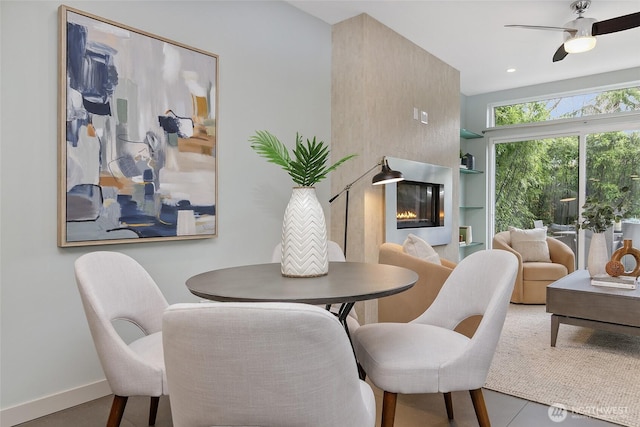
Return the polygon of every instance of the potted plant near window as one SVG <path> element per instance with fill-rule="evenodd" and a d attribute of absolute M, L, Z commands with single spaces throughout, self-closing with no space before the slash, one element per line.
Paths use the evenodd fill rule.
<path fill-rule="evenodd" d="M 280 166 L 289 174 L 296 185 L 293 189 L 291 198 L 285 210 L 282 233 L 282 252 L 281 271 L 284 276 L 295 277 L 312 277 L 326 275 L 328 271 L 327 232 L 323 210 L 316 196 L 315 185 L 327 177 L 328 173 L 356 155 L 347 155 L 329 166 L 329 150 L 323 141 L 316 141 L 315 137 L 304 144 L 301 136 L 297 132 L 295 148 L 291 157 L 286 146 L 268 131 L 258 131 L 249 140 L 251 146 L 259 155 Z"/>
<path fill-rule="evenodd" d="M 605 237 L 605 233 L 613 224 L 626 217 L 628 211 L 627 202 L 625 195 L 629 190 L 628 186 L 621 189 L 622 196 L 613 202 L 605 202 L 600 200 L 593 196 L 587 197 L 584 205 L 583 205 L 582 220 L 580 224 L 580 228 L 590 230 L 593 232 L 589 249 L 589 253 L 587 263 L 587 267 L 592 277 L 606 275 L 605 267 L 609 260 L 609 256 Z"/>

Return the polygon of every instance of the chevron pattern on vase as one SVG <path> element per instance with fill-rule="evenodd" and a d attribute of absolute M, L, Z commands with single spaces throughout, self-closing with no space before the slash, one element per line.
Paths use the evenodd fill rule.
<path fill-rule="evenodd" d="M 328 261 L 327 230 L 323 210 L 316 196 L 315 187 L 294 187 L 290 200 L 285 211 L 282 232 L 282 250 L 281 271 L 284 276 L 291 277 L 314 277 L 328 274 Z"/>

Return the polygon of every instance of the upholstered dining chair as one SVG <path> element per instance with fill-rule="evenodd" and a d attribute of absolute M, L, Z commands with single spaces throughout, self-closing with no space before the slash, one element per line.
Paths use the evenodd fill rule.
<path fill-rule="evenodd" d="M 508 252 L 499 250 L 486 250 L 474 253 L 463 259 L 451 273 L 434 301 L 424 313 L 409 323 L 380 323 L 363 325 L 353 333 L 353 342 L 358 361 L 372 382 L 383 391 L 382 427 L 393 427 L 397 394 L 444 393 L 446 408 L 449 419 L 453 419 L 451 392 L 469 390 L 480 427 L 491 426 L 481 389 L 484 385 L 503 325 L 517 272 L 518 262 L 516 256 Z M 477 315 L 483 316 L 477 329 L 471 338 L 452 330 L 464 319 Z"/>
<path fill-rule="evenodd" d="M 163 316 L 163 341 L 168 383 L 171 390 L 171 408 L 174 426 L 180 427 L 225 426 L 299 427 L 328 426 L 372 427 L 375 423 L 375 400 L 371 387 L 359 378 L 353 351 L 344 330 L 335 316 L 318 306 L 295 303 L 258 303 L 212 302 L 208 303 L 186 303 L 171 305 Z"/>
<path fill-rule="evenodd" d="M 328 260 L 331 262 L 346 262 L 345 256 L 339 245 L 334 241 L 328 240 Z M 355 309 L 352 309 L 347 317 L 347 326 L 350 332 L 350 333 L 360 326 Z M 282 258 L 282 250 L 281 243 L 278 243 L 274 248 L 271 261 L 274 263 L 280 262 Z M 334 304 L 330 307 L 330 311 L 337 315 L 339 308 L 339 304 Z"/>
<path fill-rule="evenodd" d="M 154 425 L 160 396 L 168 394 L 164 364 L 162 344 L 162 315 L 168 304 L 155 282 L 143 267 L 129 256 L 117 252 L 99 251 L 80 256 L 75 263 L 75 276 L 92 337 L 104 372 L 114 397 L 106 427 L 116 427 L 120 425 L 129 396 L 151 396 L 151 401 L 149 416 L 149 425 Z M 113 320 L 126 320 L 139 327 L 144 336 L 128 344 L 119 336 L 113 324 Z"/>

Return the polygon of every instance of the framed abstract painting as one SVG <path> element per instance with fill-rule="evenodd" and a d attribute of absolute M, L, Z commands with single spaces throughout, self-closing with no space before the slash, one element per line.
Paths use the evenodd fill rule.
<path fill-rule="evenodd" d="M 216 55 L 64 6 L 59 7 L 60 26 L 59 63 L 59 112 L 58 247 L 207 238 L 217 236 L 217 123 L 218 59 Z"/>

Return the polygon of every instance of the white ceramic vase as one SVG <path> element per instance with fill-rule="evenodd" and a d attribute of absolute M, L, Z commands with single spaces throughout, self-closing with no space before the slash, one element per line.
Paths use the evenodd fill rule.
<path fill-rule="evenodd" d="M 282 275 L 289 277 L 315 277 L 328 274 L 328 252 L 326 223 L 322 207 L 318 201 L 314 187 L 294 187 L 290 200 L 285 211 L 282 232 L 282 252 L 281 269 Z"/>
<path fill-rule="evenodd" d="M 608 263 L 609 259 L 606 240 L 605 233 L 593 233 L 591 239 L 587 263 L 587 268 L 591 277 L 606 275 L 606 264 Z"/>

